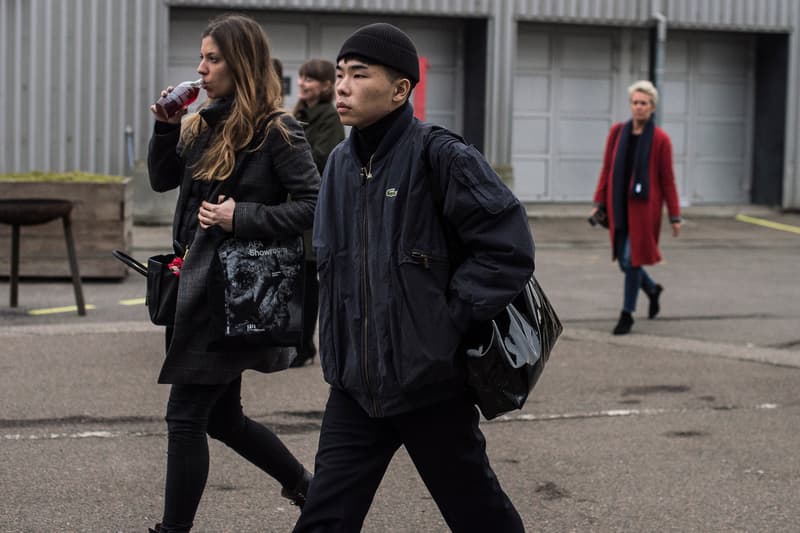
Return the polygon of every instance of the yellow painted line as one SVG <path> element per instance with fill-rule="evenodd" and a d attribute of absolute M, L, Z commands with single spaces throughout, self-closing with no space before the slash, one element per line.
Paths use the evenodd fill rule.
<path fill-rule="evenodd" d="M 141 305 L 145 304 L 145 299 L 143 296 L 142 298 L 138 298 L 121 300 L 119 302 L 120 305 L 127 306 Z"/>
<path fill-rule="evenodd" d="M 777 230 L 800 234 L 800 227 L 776 222 L 741 214 L 739 214 L 734 218 L 739 221 L 753 224 Z"/>
<path fill-rule="evenodd" d="M 69 306 L 49 308 L 29 310 L 27 314 L 36 316 L 41 315 L 57 314 L 62 313 L 77 312 L 77 306 Z M 96 306 L 89 304 L 90 305 L 85 305 L 85 309 L 90 310 L 96 309 Z"/>

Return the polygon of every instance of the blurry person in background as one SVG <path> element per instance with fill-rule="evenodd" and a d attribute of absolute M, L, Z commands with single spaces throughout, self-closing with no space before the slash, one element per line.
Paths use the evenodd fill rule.
<path fill-rule="evenodd" d="M 612 255 L 624 274 L 624 294 L 622 310 L 618 322 L 613 331 L 616 336 L 631 332 L 639 289 L 644 291 L 649 300 L 648 318 L 655 318 L 660 310 L 660 296 L 665 288 L 653 280 L 642 266 L 659 263 L 662 257 L 658 245 L 663 205 L 667 206 L 673 237 L 679 237 L 681 224 L 679 201 L 674 177 L 671 141 L 664 131 L 656 126 L 652 117 L 658 101 L 658 91 L 651 82 L 641 79 L 628 88 L 632 118 L 626 122 L 613 125 L 607 138 L 602 167 L 594 196 L 594 206 L 590 216 L 607 215 Z"/>
<path fill-rule="evenodd" d="M 335 70 L 333 63 L 320 59 L 311 59 L 300 66 L 298 78 L 298 100 L 294 110 L 294 116 L 302 124 L 307 139 L 311 147 L 314 160 L 321 175 L 329 155 L 333 148 L 344 139 L 344 129 L 332 102 L 334 94 Z M 316 273 L 317 266 L 308 237 L 306 243 L 306 277 L 304 315 L 304 331 L 306 338 L 302 349 L 291 366 L 301 366 L 308 362 L 312 362 L 317 350 L 314 344 L 314 335 L 317 317 L 319 284 Z"/>
<path fill-rule="evenodd" d="M 321 175 L 330 153 L 336 145 L 344 139 L 344 129 L 332 101 L 334 96 L 335 66 L 331 62 L 320 59 L 311 59 L 300 66 L 298 78 L 298 100 L 293 112 L 295 117 L 303 126 L 307 140 L 311 146 L 314 160 Z"/>
<path fill-rule="evenodd" d="M 277 58 L 273 57 L 272 60 L 273 67 L 281 86 L 281 98 L 285 97 L 284 91 L 283 76 L 283 65 L 281 61 Z"/>

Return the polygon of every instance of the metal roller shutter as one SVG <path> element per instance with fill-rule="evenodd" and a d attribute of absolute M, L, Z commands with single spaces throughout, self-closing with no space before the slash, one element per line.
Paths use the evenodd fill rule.
<path fill-rule="evenodd" d="M 512 136 L 512 159 L 515 177 L 515 192 L 524 201 L 585 201 L 590 199 L 599 168 L 602 145 L 611 122 L 615 97 L 615 76 L 618 69 L 618 31 L 572 27 L 548 27 L 520 26 L 514 92 L 514 114 Z"/>
<path fill-rule="evenodd" d="M 284 66 L 284 77 L 291 78 L 289 84 L 290 91 L 285 100 L 285 107 L 291 109 L 296 102 L 297 71 L 303 62 L 315 56 L 334 61 L 339 48 L 348 35 L 362 25 L 380 21 L 393 23 L 407 32 L 417 45 L 419 53 L 427 58 L 429 63 L 426 103 L 426 119 L 458 131 L 462 128 L 463 90 L 463 46 L 462 25 L 459 21 L 446 19 L 426 19 L 329 15 L 320 14 L 252 11 L 250 15 L 261 23 L 269 36 L 273 55 L 281 60 Z M 167 77 L 167 83 L 174 84 L 181 80 L 196 79 L 196 75 L 201 34 L 208 21 L 216 12 L 193 9 L 172 9 L 170 19 L 170 44 Z"/>
<path fill-rule="evenodd" d="M 612 28 L 605 29 L 521 24 L 519 31 L 514 91 L 514 109 L 512 151 L 516 194 L 525 201 L 587 202 L 591 200 L 601 162 L 604 141 L 611 123 L 630 118 L 626 90 L 629 84 L 648 75 L 647 37 L 639 30 Z M 680 196 L 684 203 L 748 203 L 751 178 L 754 83 L 753 39 L 747 35 L 675 32 L 669 33 L 663 94 L 660 106 L 664 113 L 663 127 L 672 139 L 676 177 Z"/>
<path fill-rule="evenodd" d="M 753 41 L 749 36 L 676 33 L 670 34 L 666 54 L 663 127 L 672 138 L 676 178 L 681 197 L 693 204 L 727 204 L 748 203 L 752 169 L 754 81 Z"/>

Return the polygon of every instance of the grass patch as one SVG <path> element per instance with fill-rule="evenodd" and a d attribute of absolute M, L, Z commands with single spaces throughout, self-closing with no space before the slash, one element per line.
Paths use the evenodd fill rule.
<path fill-rule="evenodd" d="M 37 182 L 60 183 L 122 183 L 126 177 L 120 176 L 94 174 L 77 171 L 61 173 L 54 173 L 34 171 L 26 173 L 0 174 L 0 182 Z"/>

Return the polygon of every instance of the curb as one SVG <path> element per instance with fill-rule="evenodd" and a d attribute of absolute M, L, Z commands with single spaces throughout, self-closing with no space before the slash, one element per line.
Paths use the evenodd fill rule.
<path fill-rule="evenodd" d="M 730 359 L 782 366 L 800 368 L 800 352 L 748 345 L 737 345 L 692 339 L 658 336 L 635 333 L 624 336 L 616 336 L 608 333 L 582 328 L 565 328 L 562 338 L 585 342 L 597 342 L 613 345 L 656 349 L 712 356 Z"/>
<path fill-rule="evenodd" d="M 766 206 L 752 205 L 709 205 L 681 206 L 681 214 L 685 219 L 698 218 L 733 218 L 740 214 L 762 217 L 784 213 L 781 209 Z M 588 218 L 592 208 L 592 202 L 580 203 L 537 203 L 523 202 L 528 218 L 535 219 L 562 219 L 577 218 L 584 219 Z"/>

